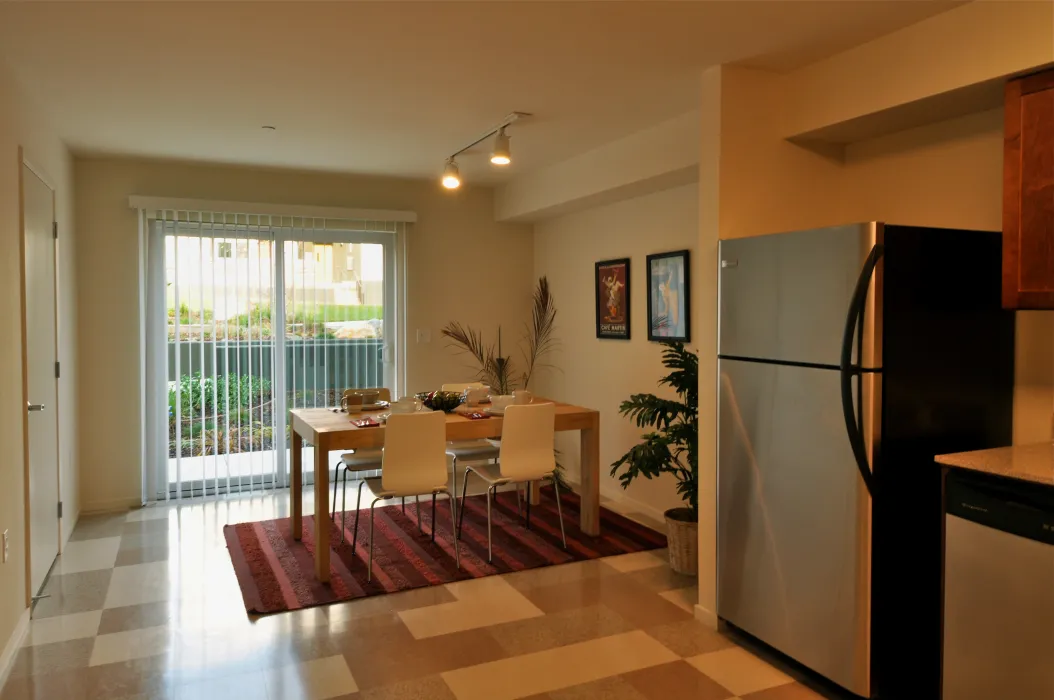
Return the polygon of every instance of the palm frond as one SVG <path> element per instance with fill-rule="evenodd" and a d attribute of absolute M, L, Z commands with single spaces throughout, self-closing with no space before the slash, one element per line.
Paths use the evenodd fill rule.
<path fill-rule="evenodd" d="M 539 280 L 533 296 L 532 313 L 531 322 L 526 325 L 525 334 L 526 348 L 523 352 L 525 364 L 525 371 L 523 377 L 523 387 L 527 388 L 536 368 L 542 366 L 539 361 L 555 347 L 556 341 L 554 337 L 555 321 L 557 312 L 554 300 L 549 288 L 547 277 L 543 276 Z"/>

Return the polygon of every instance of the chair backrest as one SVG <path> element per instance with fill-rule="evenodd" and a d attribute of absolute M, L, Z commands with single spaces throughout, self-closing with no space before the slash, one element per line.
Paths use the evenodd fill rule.
<path fill-rule="evenodd" d="M 519 481 L 533 480 L 550 473 L 555 469 L 554 439 L 555 427 L 555 403 L 538 403 L 525 405 L 510 405 L 504 412 L 500 450 L 500 471 L 502 476 Z"/>
<path fill-rule="evenodd" d="M 475 388 L 480 388 L 484 386 L 482 382 L 457 383 L 446 383 L 441 386 L 441 391 L 448 392 L 462 393 L 468 389 Z"/>
<path fill-rule="evenodd" d="M 357 389 L 355 390 L 361 392 L 376 391 L 378 394 L 378 399 L 382 401 L 391 401 L 391 394 L 389 389 L 384 387 L 373 387 L 371 388 L 365 388 Z"/>
<path fill-rule="evenodd" d="M 446 428 L 446 415 L 440 411 L 389 415 L 385 429 L 381 479 L 384 490 L 410 495 L 427 493 L 437 486 L 447 483 Z"/>

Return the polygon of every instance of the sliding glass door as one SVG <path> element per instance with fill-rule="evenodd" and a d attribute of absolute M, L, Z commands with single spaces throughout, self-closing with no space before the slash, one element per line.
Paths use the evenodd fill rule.
<path fill-rule="evenodd" d="M 289 408 L 336 406 L 345 388 L 395 386 L 393 341 L 395 327 L 395 231 L 373 230 L 367 222 L 330 222 L 306 219 L 171 212 L 154 222 L 148 255 L 152 260 L 150 322 L 155 358 L 150 388 L 167 398 L 166 454 L 154 479 L 158 499 L 288 487 Z M 304 466 L 313 465 L 309 447 Z M 304 479 L 314 481 L 310 470 Z"/>

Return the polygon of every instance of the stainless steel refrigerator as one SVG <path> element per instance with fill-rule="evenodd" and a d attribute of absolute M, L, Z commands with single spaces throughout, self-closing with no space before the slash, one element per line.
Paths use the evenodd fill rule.
<path fill-rule="evenodd" d="M 863 697 L 940 698 L 942 530 L 940 470 L 932 462 L 936 454 L 1011 444 L 1014 314 L 1000 309 L 1000 233 L 864 224 L 722 241 L 719 258 L 718 617 L 845 689 Z"/>

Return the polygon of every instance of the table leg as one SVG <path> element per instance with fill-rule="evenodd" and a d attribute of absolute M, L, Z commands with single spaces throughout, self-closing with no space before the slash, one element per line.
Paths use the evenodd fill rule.
<path fill-rule="evenodd" d="M 314 471 L 315 489 L 315 560 L 316 576 L 320 582 L 327 583 L 330 579 L 330 522 L 328 515 L 328 447 L 325 440 L 320 435 L 315 448 Z"/>
<path fill-rule="evenodd" d="M 588 535 L 595 536 L 600 535 L 599 457 L 599 426 L 581 430 L 580 451 L 580 459 L 581 479 L 580 490 L 581 504 L 580 525 L 582 532 Z"/>
<path fill-rule="evenodd" d="M 290 486 L 292 529 L 294 540 L 301 540 L 302 534 L 302 437 L 293 429 L 291 438 L 291 463 Z"/>

